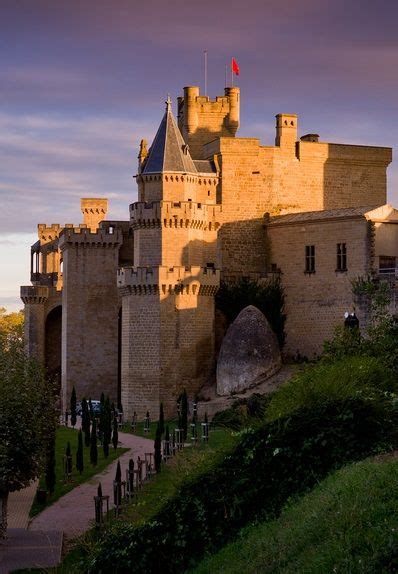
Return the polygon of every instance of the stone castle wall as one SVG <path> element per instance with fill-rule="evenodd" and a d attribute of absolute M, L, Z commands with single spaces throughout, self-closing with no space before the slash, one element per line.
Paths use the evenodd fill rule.
<path fill-rule="evenodd" d="M 73 385 L 80 400 L 83 396 L 97 400 L 102 392 L 109 394 L 112 401 L 117 401 L 118 377 L 118 313 L 121 305 L 115 279 L 118 265 L 118 251 L 121 240 L 121 232 L 117 230 L 111 234 L 103 230 L 93 233 L 86 229 L 64 230 L 60 238 L 60 248 L 62 252 L 64 264 L 63 282 L 62 359 L 62 376 L 63 404 L 67 406 Z"/>
<path fill-rule="evenodd" d="M 285 311 L 287 316 L 285 352 L 293 356 L 298 353 L 310 357 L 322 353 L 323 341 L 332 337 L 335 327 L 344 323 L 344 312 L 353 310 L 354 300 L 351 287 L 351 280 L 370 272 L 372 265 L 369 247 L 369 225 L 365 218 L 345 219 L 280 225 L 270 225 L 267 230 L 271 245 L 272 261 L 276 262 L 281 271 L 281 279 L 285 290 L 286 304 Z M 337 243 L 347 243 L 347 272 L 336 272 L 337 258 Z M 305 273 L 305 245 L 315 245 L 315 273 Z M 359 311 L 360 320 L 363 327 L 364 318 Z"/>

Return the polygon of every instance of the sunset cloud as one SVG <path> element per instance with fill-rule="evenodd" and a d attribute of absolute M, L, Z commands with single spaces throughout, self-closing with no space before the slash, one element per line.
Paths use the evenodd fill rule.
<path fill-rule="evenodd" d="M 175 105 L 184 85 L 203 85 L 203 50 L 208 49 L 208 92 L 212 97 L 223 93 L 225 64 L 234 56 L 240 64 L 241 110 L 241 137 L 259 137 L 266 146 L 274 142 L 274 115 L 280 112 L 299 113 L 299 133 L 316 132 L 325 141 L 391 146 L 395 150 L 398 139 L 397 102 L 398 74 L 398 37 L 396 31 L 398 4 L 387 0 L 333 0 L 231 0 L 227 3 L 202 0 L 200 5 L 184 0 L 147 0 L 138 4 L 135 0 L 34 0 L 2 0 L 0 26 L 0 256 L 2 290 L 4 262 L 8 261 L 6 291 L 0 290 L 0 305 L 15 293 L 15 305 L 18 298 L 18 284 L 26 279 L 25 256 L 38 222 L 80 222 L 79 198 L 83 196 L 105 196 L 110 198 L 110 217 L 127 218 L 129 204 L 136 199 L 135 174 L 139 141 L 143 136 L 150 141 L 160 122 L 167 93 L 171 93 Z M 398 167 L 389 167 L 389 201 L 398 204 Z M 14 245 L 10 264 L 10 241 Z"/>

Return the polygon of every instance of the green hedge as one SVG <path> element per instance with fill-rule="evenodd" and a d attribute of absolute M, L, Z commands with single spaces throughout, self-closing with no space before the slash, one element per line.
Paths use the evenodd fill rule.
<path fill-rule="evenodd" d="M 172 574 L 183 572 L 197 563 L 206 553 L 215 551 L 225 544 L 248 522 L 260 519 L 264 520 L 276 516 L 289 498 L 311 488 L 331 471 L 349 462 L 362 459 L 370 454 L 398 444 L 397 408 L 390 399 L 376 395 L 369 398 L 351 398 L 300 410 L 285 418 L 264 425 L 256 431 L 244 431 L 239 445 L 222 463 L 192 482 L 184 485 L 176 496 L 149 522 L 139 527 L 129 524 L 117 524 L 94 548 L 84 568 L 90 572 L 138 572 Z"/>

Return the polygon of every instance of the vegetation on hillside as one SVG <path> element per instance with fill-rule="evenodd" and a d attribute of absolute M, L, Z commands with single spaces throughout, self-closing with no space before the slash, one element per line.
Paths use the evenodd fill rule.
<path fill-rule="evenodd" d="M 143 571 L 169 573 L 182 572 L 197 562 L 207 552 L 214 552 L 231 539 L 241 528 L 254 519 L 270 519 L 278 514 L 288 499 L 311 488 L 331 471 L 349 462 L 392 447 L 398 444 L 397 408 L 387 396 L 375 392 L 374 396 L 349 398 L 309 409 L 302 408 L 287 417 L 265 424 L 255 431 L 245 430 L 237 446 L 231 454 L 195 479 L 183 484 L 174 497 L 165 504 L 153 518 L 138 526 L 133 524 L 117 524 L 94 548 L 85 567 L 90 571 L 106 571 L 112 568 L 116 572 L 128 571 L 133 568 Z"/>
<path fill-rule="evenodd" d="M 217 554 L 203 561 L 191 574 L 256 574 L 260 573 L 299 574 L 346 573 L 357 574 L 390 573 L 398 571 L 398 459 L 389 457 L 381 460 L 369 460 L 354 464 L 336 472 L 326 479 L 310 493 L 286 507 L 277 520 L 252 525 L 241 531 L 235 541 L 225 547 Z"/>

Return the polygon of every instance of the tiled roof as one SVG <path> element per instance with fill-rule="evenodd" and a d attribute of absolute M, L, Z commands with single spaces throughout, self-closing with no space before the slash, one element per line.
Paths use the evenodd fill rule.
<path fill-rule="evenodd" d="M 211 160 L 193 160 L 196 168 L 199 173 L 210 173 L 215 174 L 216 170 L 214 164 Z"/>
<path fill-rule="evenodd" d="M 197 173 L 197 170 L 191 157 L 187 146 L 180 132 L 172 112 L 170 99 L 168 99 L 165 113 L 148 154 L 142 173 L 146 174 L 166 172 Z"/>
<path fill-rule="evenodd" d="M 292 213 L 284 215 L 271 217 L 267 225 L 276 225 L 300 223 L 322 220 L 343 218 L 358 217 L 364 216 L 368 212 L 380 206 L 377 205 L 369 206 L 365 206 L 317 211 Z"/>

